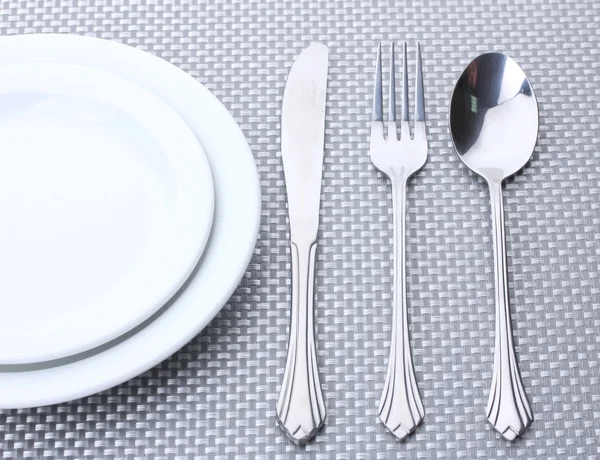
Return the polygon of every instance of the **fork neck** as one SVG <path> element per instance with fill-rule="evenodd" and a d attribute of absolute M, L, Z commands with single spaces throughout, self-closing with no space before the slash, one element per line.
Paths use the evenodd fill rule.
<path fill-rule="evenodd" d="M 406 201 L 407 179 L 403 179 L 391 178 L 392 190 L 393 217 L 394 223 L 394 258 L 396 285 L 394 292 L 394 297 L 405 297 L 405 291 L 404 284 L 405 282 L 404 274 L 405 266 L 405 236 L 406 214 Z"/>

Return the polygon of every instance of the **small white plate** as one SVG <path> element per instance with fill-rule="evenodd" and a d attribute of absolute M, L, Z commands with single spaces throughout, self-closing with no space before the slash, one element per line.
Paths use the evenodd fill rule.
<path fill-rule="evenodd" d="M 69 358 L 38 366 L 0 366 L 0 408 L 23 408 L 58 403 L 89 395 L 104 390 L 142 373 L 174 353 L 202 330 L 223 306 L 238 285 L 253 254 L 260 222 L 260 187 L 254 158 L 241 131 L 225 107 L 204 87 L 188 74 L 165 61 L 142 51 L 116 43 L 88 37 L 65 35 L 22 35 L 0 37 L 0 66 L 20 63 L 53 62 L 82 65 L 105 71 L 129 80 L 152 92 L 168 104 L 187 122 L 202 144 L 210 165 L 215 185 L 215 214 L 210 238 L 199 265 L 182 290 L 171 302 L 142 324 L 120 338 L 88 352 Z"/>
<path fill-rule="evenodd" d="M 0 364 L 24 364 L 58 359 L 94 348 L 123 334 L 151 316 L 179 290 L 196 265 L 210 233 L 214 202 L 212 176 L 201 146 L 187 124 L 167 105 L 148 91 L 122 78 L 87 67 L 52 63 L 33 63 L 0 67 L 0 217 Z"/>

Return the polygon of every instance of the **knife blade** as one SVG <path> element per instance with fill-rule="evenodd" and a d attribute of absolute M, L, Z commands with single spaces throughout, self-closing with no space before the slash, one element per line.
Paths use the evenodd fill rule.
<path fill-rule="evenodd" d="M 284 92 L 281 119 L 281 149 L 288 200 L 288 210 L 293 241 L 296 238 L 316 240 L 317 233 L 324 147 L 325 112 L 328 65 L 328 48 L 320 43 L 313 43 L 298 56 L 288 76 Z"/>
<path fill-rule="evenodd" d="M 314 437 L 325 421 L 326 411 L 319 378 L 314 331 L 314 280 L 324 147 L 325 117 L 328 62 L 328 48 L 324 45 L 314 42 L 298 56 L 289 73 L 284 90 L 281 119 L 281 149 L 288 204 L 292 277 L 292 299 L 290 333 L 286 365 L 277 407 L 277 422 L 289 438 L 297 444 L 304 444 Z"/>

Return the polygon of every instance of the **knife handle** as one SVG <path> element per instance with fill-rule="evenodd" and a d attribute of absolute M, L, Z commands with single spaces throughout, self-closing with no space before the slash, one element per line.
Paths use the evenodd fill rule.
<path fill-rule="evenodd" d="M 422 421 L 424 417 L 424 410 L 416 382 L 409 337 L 405 274 L 406 270 L 405 235 L 406 195 L 406 179 L 391 178 L 392 186 L 394 221 L 394 269 L 392 333 L 388 369 L 379 409 L 379 417 L 384 424 L 397 438 L 402 439 L 411 434 Z"/>
<path fill-rule="evenodd" d="M 302 245 L 291 242 L 292 298 L 291 320 L 287 359 L 277 407 L 277 422 L 289 438 L 297 444 L 302 445 L 312 439 L 324 423 L 326 411 L 319 378 L 314 330 L 314 311 L 313 307 L 316 243 Z"/>

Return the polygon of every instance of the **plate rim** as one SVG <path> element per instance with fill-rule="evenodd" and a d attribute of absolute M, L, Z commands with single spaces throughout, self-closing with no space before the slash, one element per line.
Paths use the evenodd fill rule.
<path fill-rule="evenodd" d="M 56 334 L 68 326 L 57 325 L 60 329 L 48 330 L 47 334 L 56 336 L 62 346 L 43 346 L 46 340 L 35 346 L 24 346 L 18 354 L 0 356 L 0 365 L 21 365 L 45 362 L 70 356 L 97 347 L 122 335 L 150 317 L 175 295 L 194 271 L 207 243 L 212 225 L 214 205 L 214 188 L 212 174 L 203 148 L 198 139 L 187 123 L 168 105 L 149 91 L 132 82 L 109 73 L 85 66 L 57 63 L 24 63 L 12 65 L 0 65 L 0 78 L 6 77 L 11 81 L 23 75 L 44 76 L 44 85 L 55 82 L 59 82 L 59 92 L 63 91 L 66 83 L 68 91 L 81 92 L 80 97 L 89 98 L 100 104 L 112 105 L 139 123 L 146 135 L 152 136 L 169 163 L 178 190 L 174 211 L 174 225 L 166 225 L 168 239 L 163 241 L 169 249 L 153 248 L 155 262 L 163 259 L 165 249 L 170 257 L 161 264 L 156 264 L 157 269 L 146 270 L 140 282 L 147 283 L 159 276 L 167 275 L 161 289 L 152 297 L 146 296 L 145 301 L 127 315 L 116 315 L 117 310 L 130 303 L 125 297 L 112 298 L 116 303 L 112 306 L 97 302 L 93 303 L 96 320 L 91 331 L 70 329 L 69 334 Z M 89 86 L 103 85 L 106 89 L 101 97 L 96 90 L 89 94 L 75 83 L 80 77 Z M 119 292 L 131 295 L 133 289 L 138 290 L 141 286 L 128 288 L 122 285 Z M 27 337 L 37 337 L 41 329 L 49 329 L 49 324 L 28 333 Z M 0 92 L 5 95 L 12 91 L 3 86 Z M 82 314 L 70 319 L 80 324 Z M 198 206 L 202 208 L 201 212 L 192 213 Z M 165 272 L 170 267 L 174 269 L 172 273 Z M 72 342 L 70 338 L 77 338 L 77 343 Z M 69 336 L 69 341 L 59 339 Z M 4 346 L 7 351 L 14 347 Z M 32 91 L 40 91 L 38 86 Z M 12 336 L 3 339 L 10 341 Z"/>
<path fill-rule="evenodd" d="M 87 353 L 50 363 L 51 367 L 0 367 L 0 408 L 25 408 L 60 403 L 91 395 L 127 381 L 159 363 L 181 348 L 203 329 L 222 308 L 238 286 L 252 258 L 259 233 L 261 210 L 261 191 L 257 167 L 251 150 L 239 126 L 223 104 L 205 87 L 189 74 L 163 59 L 141 50 L 116 42 L 88 36 L 64 34 L 30 34 L 0 37 L 0 62 L 9 46 L 38 44 L 48 52 L 47 56 L 64 51 L 70 41 L 69 52 L 80 53 L 88 59 L 93 59 L 92 68 L 114 69 L 110 72 L 127 79 L 153 92 L 178 113 L 198 136 L 199 127 L 198 100 L 211 106 L 213 120 L 218 117 L 229 131 L 225 141 L 239 153 L 236 168 L 243 169 L 249 185 L 240 200 L 248 203 L 238 206 L 244 220 L 244 228 L 248 230 L 236 257 L 237 266 L 227 268 L 228 284 L 211 301 L 200 318 L 197 314 L 190 291 L 202 282 L 202 267 L 215 244 L 228 244 L 217 231 L 220 208 L 220 182 L 223 172 L 215 169 L 212 159 L 213 142 L 199 137 L 211 168 L 215 185 L 215 218 L 209 241 L 196 271 L 172 301 L 141 325 L 118 339 Z M 177 97 L 164 88 L 159 92 L 155 86 L 157 80 L 166 81 L 142 71 L 144 67 L 169 76 L 169 82 L 177 81 L 176 90 L 181 93 Z M 153 348 L 157 333 L 163 346 L 143 359 L 134 351 L 144 345 Z M 106 374 L 106 367 L 114 365 L 115 355 L 121 360 L 119 373 Z M 171 335 L 169 344 L 164 346 L 164 336 L 167 332 Z M 86 384 L 73 386 L 73 380 L 84 379 Z M 185 331 L 174 327 L 169 322 L 185 325 Z M 126 64 L 135 61 L 135 68 L 122 68 Z M 85 56 L 91 49 L 97 52 L 93 57 Z M 184 301 L 190 305 L 180 307 Z M 98 52 L 102 48 L 110 52 Z M 11 392 L 16 387 L 19 392 Z"/>

